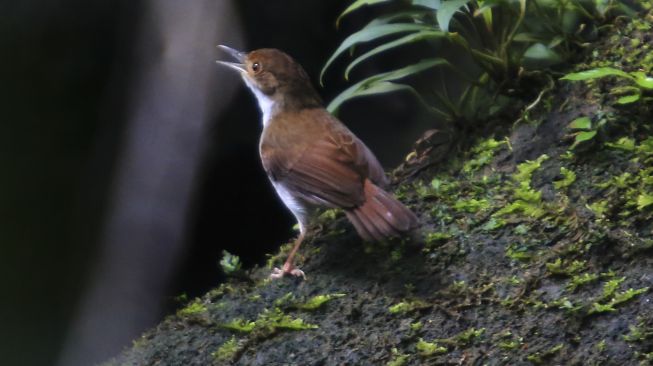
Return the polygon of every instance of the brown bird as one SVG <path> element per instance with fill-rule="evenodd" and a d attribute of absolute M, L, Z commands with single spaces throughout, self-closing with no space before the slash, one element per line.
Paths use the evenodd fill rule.
<path fill-rule="evenodd" d="M 413 213 L 382 188 L 386 186 L 388 182 L 382 167 L 370 149 L 344 125 L 324 108 L 320 97 L 311 84 L 306 72 L 297 62 L 284 52 L 276 49 L 260 49 L 247 53 L 238 51 L 226 46 L 220 46 L 239 62 L 217 61 L 238 71 L 246 84 L 255 95 L 262 113 L 263 130 L 260 141 L 260 154 L 263 166 L 276 192 L 298 221 L 300 233 L 282 269 L 275 268 L 270 278 L 279 278 L 285 275 L 304 276 L 303 272 L 293 266 L 293 258 L 303 239 L 316 209 L 322 207 L 343 209 L 361 238 L 367 241 L 380 241 L 386 238 L 400 236 L 416 228 L 418 220 Z"/>

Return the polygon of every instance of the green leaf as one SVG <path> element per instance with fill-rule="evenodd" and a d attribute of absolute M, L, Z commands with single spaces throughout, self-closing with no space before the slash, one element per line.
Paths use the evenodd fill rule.
<path fill-rule="evenodd" d="M 365 79 L 351 86 L 340 94 L 327 106 L 327 110 L 332 113 L 335 113 L 342 103 L 355 97 L 393 92 L 403 90 L 407 90 L 417 94 L 417 93 L 411 86 L 393 83 L 393 81 L 398 80 L 436 66 L 446 65 L 449 63 L 445 60 L 440 58 L 423 60 L 417 63 L 392 71 L 372 76 Z"/>
<path fill-rule="evenodd" d="M 454 14 L 459 11 L 459 9 L 466 5 L 470 0 L 449 0 L 443 2 L 437 12 L 436 16 L 438 23 L 440 29 L 448 33 L 449 24 Z"/>
<path fill-rule="evenodd" d="M 597 132 L 598 131 L 585 131 L 578 133 L 575 138 L 575 141 L 571 148 L 573 148 L 579 144 L 580 143 L 590 140 L 594 138 Z"/>
<path fill-rule="evenodd" d="M 241 263 L 239 257 L 230 253 L 223 249 L 222 255 L 223 253 L 223 257 L 219 263 L 224 273 L 227 275 L 233 274 L 241 269 Z"/>
<path fill-rule="evenodd" d="M 590 118 L 586 117 L 579 117 L 571 122 L 568 127 L 571 129 L 580 130 L 587 130 L 591 129 L 591 122 Z"/>
<path fill-rule="evenodd" d="M 528 43 L 537 42 L 541 41 L 541 36 L 540 38 L 537 34 L 525 32 L 521 32 L 523 33 L 518 33 L 513 37 L 513 41 L 516 42 L 526 42 Z"/>
<path fill-rule="evenodd" d="M 348 49 L 356 44 L 368 42 L 386 36 L 400 33 L 411 32 L 416 32 L 426 30 L 432 30 L 431 26 L 417 24 L 399 23 L 394 24 L 384 24 L 367 26 L 346 38 L 328 60 L 322 70 L 319 77 L 320 83 L 322 84 L 324 75 L 326 71 L 336 58 Z"/>
<path fill-rule="evenodd" d="M 621 137 L 615 142 L 607 142 L 605 145 L 608 147 L 622 150 L 631 152 L 635 150 L 635 142 L 632 138 L 626 137 Z"/>
<path fill-rule="evenodd" d="M 424 356 L 428 356 L 447 353 L 448 349 L 445 347 L 440 345 L 435 342 L 426 342 L 420 337 L 416 345 L 416 349 L 420 355 Z"/>
<path fill-rule="evenodd" d="M 331 101 L 327 107 L 328 111 L 333 114 L 336 114 L 341 105 L 346 101 L 355 97 L 365 96 L 369 95 L 391 93 L 389 92 L 403 91 L 405 90 L 416 93 L 416 91 L 410 86 L 402 84 L 397 84 L 390 82 L 377 82 L 364 87 L 358 83 L 349 88 L 344 91 Z"/>
<path fill-rule="evenodd" d="M 554 187 L 558 190 L 560 190 L 568 187 L 575 182 L 576 178 L 576 176 L 575 172 L 564 167 L 561 167 L 560 172 L 563 177 L 563 179 L 554 181 Z"/>
<path fill-rule="evenodd" d="M 575 81 L 586 80 L 590 80 L 604 77 L 609 76 L 618 76 L 633 79 L 633 77 L 621 70 L 609 67 L 605 67 L 601 68 L 593 69 L 576 73 L 572 73 L 568 74 L 561 78 L 561 80 L 570 80 Z"/>
<path fill-rule="evenodd" d="M 637 209 L 641 211 L 652 204 L 653 204 L 653 194 L 643 193 L 638 196 L 637 201 Z"/>
<path fill-rule="evenodd" d="M 635 94 L 631 95 L 623 96 L 617 99 L 616 103 L 619 104 L 629 104 L 638 101 L 641 97 L 641 95 L 639 94 Z"/>
<path fill-rule="evenodd" d="M 391 0 L 357 0 L 344 10 L 337 19 L 336 22 L 336 27 L 340 26 L 339 25 L 340 20 L 346 15 L 364 6 L 372 5 L 380 3 L 389 2 L 393 1 Z"/>
<path fill-rule="evenodd" d="M 438 10 L 441 6 L 441 0 L 413 0 L 412 3 L 413 5 L 426 7 L 434 10 Z"/>
<path fill-rule="evenodd" d="M 536 63 L 538 67 L 543 67 L 552 65 L 560 62 L 562 59 L 557 53 L 550 48 L 545 45 L 541 43 L 535 43 L 528 48 L 524 53 L 523 57 L 525 61 L 529 61 L 532 63 Z"/>
<path fill-rule="evenodd" d="M 357 65 L 373 56 L 396 47 L 402 46 L 403 45 L 417 42 L 422 40 L 440 38 L 445 37 L 445 32 L 434 30 L 427 30 L 410 34 L 390 42 L 385 43 L 356 58 L 345 70 L 345 79 L 348 79 L 351 71 Z"/>
<path fill-rule="evenodd" d="M 645 73 L 637 71 L 638 72 L 632 72 L 631 75 L 635 77 L 635 82 L 641 87 L 647 89 L 653 89 L 653 77 L 648 77 Z"/>
<path fill-rule="evenodd" d="M 334 299 L 346 296 L 345 294 L 337 293 L 336 294 L 318 295 L 311 298 L 304 303 L 295 305 L 298 309 L 307 310 L 316 310 L 324 304 Z"/>

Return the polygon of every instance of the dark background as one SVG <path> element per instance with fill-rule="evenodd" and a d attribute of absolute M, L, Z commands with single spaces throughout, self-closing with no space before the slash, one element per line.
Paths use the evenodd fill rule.
<path fill-rule="evenodd" d="M 115 174 L 124 162 L 119 159 L 124 141 L 128 138 L 132 80 L 139 77 L 137 36 L 150 10 L 145 1 L 65 1 L 7 1 L 0 3 L 0 169 L 0 362 L 4 365 L 52 365 L 59 358 L 82 299 L 100 262 L 102 237 L 112 199 Z M 154 319 L 138 325 L 139 332 L 118 340 L 107 340 L 107 347 L 84 358 L 91 363 L 100 361 L 130 345 L 130 340 L 175 309 L 174 297 L 183 293 L 196 297 L 223 280 L 217 263 L 224 249 L 240 256 L 247 267 L 265 262 L 265 255 L 293 237 L 293 219 L 275 196 L 258 161 L 259 112 L 254 99 L 234 75 L 224 73 L 216 83 L 216 98 L 229 98 L 229 105 L 210 116 L 203 133 L 208 142 L 200 148 L 183 237 L 183 247 L 154 309 Z M 372 13 L 368 10 L 345 20 L 340 30 L 335 29 L 334 20 L 350 1 L 292 0 L 249 0 L 233 2 L 242 35 L 243 45 L 248 49 L 271 47 L 283 49 L 297 59 L 315 80 L 327 58 L 350 32 L 361 27 Z M 420 132 L 418 106 L 405 94 L 357 101 L 344 106 L 339 117 L 367 143 L 388 169 L 398 164 Z M 326 101 L 330 100 L 348 85 L 341 76 L 345 59 L 327 73 L 325 88 L 318 89 Z M 377 70 L 373 63 L 353 74 L 353 79 Z M 127 314 L 116 317 L 115 322 L 131 321 Z M 226 57 L 216 49 L 212 60 Z M 143 262 L 142 271 L 147 272 L 151 262 Z M 215 39 L 209 48 L 226 41 Z M 222 14 L 215 14 L 215 21 L 220 23 Z M 227 88 L 236 94 L 226 97 Z"/>

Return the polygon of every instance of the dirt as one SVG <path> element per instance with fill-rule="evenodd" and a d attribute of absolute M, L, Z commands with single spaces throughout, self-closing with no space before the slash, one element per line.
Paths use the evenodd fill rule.
<path fill-rule="evenodd" d="M 650 99 L 625 107 L 615 105 L 609 90 L 621 81 L 610 78 L 591 83 L 559 81 L 507 136 L 493 136 L 499 145 L 491 149 L 486 164 L 467 165 L 484 153 L 471 149 L 452 158 L 412 174 L 397 173 L 406 179 L 396 182 L 396 194 L 422 218 L 425 243 L 398 242 L 378 244 L 362 244 L 341 214 L 321 217 L 322 231 L 300 249 L 299 264 L 308 278 L 266 281 L 270 268 L 254 268 L 196 300 L 199 309 L 173 315 L 135 341 L 133 346 L 105 365 L 449 365 L 512 365 L 545 364 L 586 365 L 636 365 L 653 363 L 653 246 L 652 227 L 653 205 L 637 206 L 640 195 L 653 191 L 653 178 L 647 176 L 653 153 L 645 148 L 653 116 Z M 619 37 L 605 38 L 578 70 L 609 64 L 630 71 L 642 69 L 650 74 L 651 68 L 645 64 L 646 51 L 619 65 L 631 42 L 623 42 L 623 37 L 640 40 L 638 47 L 653 45 L 642 24 L 650 26 L 650 15 L 631 24 L 619 25 Z M 575 133 L 566 126 L 580 115 L 607 121 L 594 138 L 571 149 Z M 288 319 L 299 319 L 316 329 L 274 328 L 260 318 L 276 309 Z M 540 197 L 525 198 L 525 208 L 502 214 L 501 210 L 520 200 L 519 186 L 523 184 Z M 336 295 L 315 310 L 301 310 L 302 304 L 316 295 Z M 251 331 L 235 331 L 224 326 L 237 319 L 256 322 Z M 639 149 L 625 150 L 607 146 L 622 137 L 631 138 Z M 556 187 L 554 182 L 563 180 L 562 166 L 577 176 L 567 187 Z M 548 156 L 524 178 L 519 172 L 544 155 Z M 270 260 L 277 266 L 284 258 L 284 249 Z M 620 184 L 613 179 L 629 172 L 631 177 Z M 478 138 L 477 147 L 490 137 Z M 233 348 L 223 347 L 232 339 Z M 415 169 L 405 163 L 403 170 Z"/>

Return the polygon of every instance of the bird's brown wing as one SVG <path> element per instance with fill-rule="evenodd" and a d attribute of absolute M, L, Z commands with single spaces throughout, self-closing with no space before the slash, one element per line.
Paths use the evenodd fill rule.
<path fill-rule="evenodd" d="M 289 116 L 280 116 L 284 119 L 275 128 L 281 132 L 274 135 L 285 137 L 265 140 L 265 133 L 261 145 L 261 153 L 264 167 L 272 179 L 282 184 L 301 198 L 310 203 L 332 207 L 347 208 L 359 206 L 365 201 L 364 188 L 365 178 L 382 185 L 386 182 L 383 170 L 377 160 L 367 147 L 347 128 L 324 110 L 312 110 L 305 113 Z M 295 135 L 294 131 L 302 131 L 305 136 Z M 311 136 L 311 140 L 307 141 L 306 136 Z"/>

